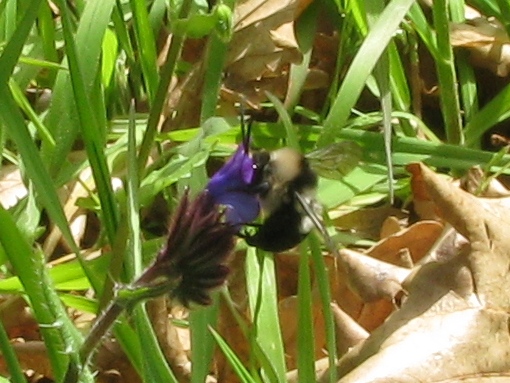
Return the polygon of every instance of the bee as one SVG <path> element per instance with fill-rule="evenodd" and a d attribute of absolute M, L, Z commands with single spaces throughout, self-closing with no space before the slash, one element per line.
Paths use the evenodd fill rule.
<path fill-rule="evenodd" d="M 315 162 L 323 168 L 328 167 L 330 177 L 334 167 L 339 174 L 344 174 L 352 169 L 357 163 L 357 150 L 359 146 L 352 142 L 342 142 L 316 152 L 312 152 L 309 159 L 298 151 L 288 147 L 281 148 L 271 152 L 261 151 L 253 153 L 255 174 L 251 186 L 252 190 L 257 193 L 264 218 L 261 224 L 252 224 L 248 225 L 256 228 L 254 232 L 243 231 L 240 235 L 249 245 L 271 252 L 280 252 L 294 247 L 300 243 L 310 232 L 316 226 L 330 246 L 331 241 L 322 222 L 322 206 L 317 199 L 318 175 L 312 168 L 311 161 Z M 334 152 L 345 152 L 335 157 L 334 166 L 329 166 L 326 158 L 332 159 Z M 345 153 L 346 149 L 350 149 L 350 153 Z"/>

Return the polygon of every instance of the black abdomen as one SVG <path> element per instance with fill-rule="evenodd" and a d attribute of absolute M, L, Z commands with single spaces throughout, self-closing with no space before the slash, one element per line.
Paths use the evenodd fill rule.
<path fill-rule="evenodd" d="M 270 215 L 267 217 L 254 235 L 248 235 L 244 238 L 249 245 L 257 247 L 266 251 L 279 252 L 292 248 L 299 244 L 305 237 L 300 231 L 302 216 L 295 208 L 293 200 L 290 204 L 283 204 Z"/>

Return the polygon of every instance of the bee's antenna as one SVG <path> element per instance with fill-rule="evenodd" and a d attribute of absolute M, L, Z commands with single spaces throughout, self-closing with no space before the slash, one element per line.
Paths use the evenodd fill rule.
<path fill-rule="evenodd" d="M 252 124 L 252 120 L 250 119 L 246 127 L 245 117 L 245 113 L 244 102 L 240 103 L 241 124 L 241 128 L 242 140 L 245 151 L 248 152 L 250 144 L 251 130 Z"/>

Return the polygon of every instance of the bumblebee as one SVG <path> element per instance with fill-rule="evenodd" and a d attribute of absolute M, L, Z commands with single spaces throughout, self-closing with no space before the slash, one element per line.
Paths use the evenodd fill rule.
<path fill-rule="evenodd" d="M 253 181 L 253 187 L 259 198 L 262 211 L 265 217 L 261 225 L 251 225 L 256 227 L 256 231 L 251 234 L 245 233 L 241 235 L 249 245 L 271 252 L 281 252 L 299 244 L 320 220 L 318 216 L 322 215 L 322 206 L 317 202 L 316 197 L 318 178 L 316 173 L 312 170 L 308 161 L 301 153 L 293 149 L 286 147 L 272 152 L 261 151 L 253 154 L 255 170 L 255 177 Z M 312 213 L 316 217 L 309 217 Z"/>

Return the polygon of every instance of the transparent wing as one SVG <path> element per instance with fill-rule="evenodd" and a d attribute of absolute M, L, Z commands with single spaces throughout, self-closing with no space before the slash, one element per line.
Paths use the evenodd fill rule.
<path fill-rule="evenodd" d="M 357 166 L 362 157 L 362 149 L 359 145 L 352 141 L 341 141 L 327 146 L 309 153 L 306 156 L 313 170 L 323 177 L 327 178 L 340 180 Z"/>

